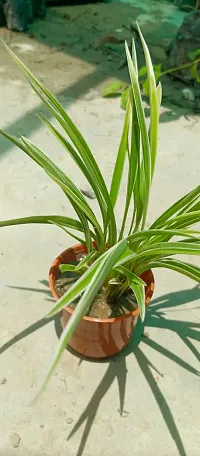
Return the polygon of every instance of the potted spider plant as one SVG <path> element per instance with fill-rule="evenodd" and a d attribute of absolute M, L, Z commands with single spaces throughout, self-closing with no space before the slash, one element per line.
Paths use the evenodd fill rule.
<path fill-rule="evenodd" d="M 54 224 L 72 235 L 78 243 L 58 256 L 50 268 L 49 279 L 50 288 L 57 301 L 50 311 L 48 317 L 61 312 L 63 329 L 56 352 L 45 382 L 49 379 L 68 343 L 80 353 L 86 356 L 99 358 L 115 354 L 128 344 L 139 315 L 144 320 L 146 307 L 152 296 L 154 289 L 153 268 L 167 268 L 182 273 L 200 283 L 200 268 L 174 257 L 176 254 L 200 255 L 199 231 L 190 228 L 200 220 L 200 186 L 189 192 L 167 210 L 147 229 L 145 229 L 150 190 L 156 162 L 159 116 L 159 109 L 161 102 L 161 85 L 156 86 L 155 76 L 148 48 L 138 27 L 146 61 L 149 91 L 150 123 L 147 127 L 139 84 L 137 60 L 134 40 L 131 55 L 127 44 L 125 44 L 131 86 L 119 148 L 116 158 L 110 190 L 106 185 L 104 178 L 87 143 L 59 102 L 45 86 L 41 83 L 6 45 L 7 50 L 24 71 L 32 87 L 62 129 L 62 134 L 43 114 L 39 116 L 41 120 L 69 154 L 86 178 L 96 196 L 101 214 L 101 220 L 99 220 L 81 192 L 68 176 L 59 168 L 37 147 L 24 137 L 17 138 L 1 130 L 2 135 L 17 146 L 36 162 L 62 190 L 77 214 L 77 218 L 54 215 L 37 216 L 1 221 L 0 227 L 31 223 L 39 223 Z M 128 172 L 125 203 L 121 226 L 117 225 L 115 207 L 119 195 L 124 166 L 128 161 Z"/>

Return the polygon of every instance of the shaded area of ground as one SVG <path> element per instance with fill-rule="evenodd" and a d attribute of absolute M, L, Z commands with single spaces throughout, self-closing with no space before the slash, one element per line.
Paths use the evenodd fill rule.
<path fill-rule="evenodd" d="M 139 65 L 143 66 L 144 60 L 139 39 L 135 30 L 135 21 L 139 21 L 148 44 L 155 64 L 166 62 L 165 50 L 168 43 L 174 35 L 184 16 L 184 15 L 171 4 L 146 1 L 142 6 L 140 2 L 121 3 L 116 1 L 107 4 L 102 3 L 49 8 L 45 21 L 36 21 L 32 24 L 28 34 L 19 34 L 2 29 L 0 31 L 1 36 L 25 62 L 37 76 L 45 80 L 46 84 L 51 87 L 61 100 L 66 108 L 70 105 L 71 101 L 84 96 L 88 91 L 96 88 L 101 89 L 108 79 L 116 78 L 128 82 L 128 77 L 124 52 L 124 40 L 131 44 L 132 37 L 135 37 L 138 55 Z M 180 80 L 173 80 L 168 77 L 163 77 L 163 105 L 167 107 L 167 113 L 161 117 L 161 121 L 169 121 L 191 112 L 193 103 L 183 99 L 182 92 L 184 85 Z M 22 115 L 13 123 L 9 123 L 7 131 L 18 133 L 25 130 L 27 136 L 37 129 L 38 120 L 33 118 L 31 122 L 26 122 L 26 116 Z M 14 73 L 9 74 L 3 66 L 0 76 L 4 85 L 4 73 L 6 78 L 16 78 L 17 70 L 13 69 Z M 29 116 L 44 109 L 40 104 L 33 111 L 29 111 Z M 64 86 L 60 91 L 59 82 L 62 77 L 67 78 Z M 3 140 L 1 154 L 8 147 Z M 81 61 L 85 63 L 82 75 Z"/>

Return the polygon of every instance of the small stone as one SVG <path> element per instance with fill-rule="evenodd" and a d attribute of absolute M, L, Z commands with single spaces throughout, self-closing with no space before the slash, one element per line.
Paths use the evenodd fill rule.
<path fill-rule="evenodd" d="M 7 380 L 4 376 L 2 379 L 1 377 L 0 384 L 3 385 L 7 382 Z"/>
<path fill-rule="evenodd" d="M 44 428 L 44 424 L 40 424 L 40 428 Z"/>
<path fill-rule="evenodd" d="M 20 434 L 14 433 L 10 436 L 11 443 L 14 448 L 18 448 L 20 444 L 21 438 L 19 435 Z"/>
<path fill-rule="evenodd" d="M 109 415 L 104 414 L 101 416 L 101 420 L 104 422 L 106 422 L 110 420 L 110 419 Z"/>
<path fill-rule="evenodd" d="M 113 59 L 111 55 L 108 56 L 108 61 L 112 61 Z"/>
<path fill-rule="evenodd" d="M 73 419 L 72 418 L 68 418 L 67 420 L 67 424 L 71 424 L 73 421 Z"/>
<path fill-rule="evenodd" d="M 188 88 L 184 88 L 182 91 L 183 98 L 192 102 L 195 101 L 195 95 L 192 89 Z"/>
<path fill-rule="evenodd" d="M 75 405 L 76 404 L 76 400 L 73 400 L 72 403 L 72 405 Z"/>

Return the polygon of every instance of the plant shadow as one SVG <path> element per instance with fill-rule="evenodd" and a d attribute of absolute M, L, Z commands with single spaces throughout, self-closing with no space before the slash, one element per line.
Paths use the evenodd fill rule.
<path fill-rule="evenodd" d="M 193 309 L 200 309 L 198 305 L 188 308 L 183 308 L 179 309 L 178 307 L 188 303 L 194 303 L 200 299 L 200 289 L 198 285 L 192 289 L 183 290 L 167 294 L 154 299 L 148 309 L 145 322 L 138 321 L 132 340 L 126 348 L 119 354 L 111 358 L 106 358 L 102 360 L 93 360 L 82 357 L 69 347 L 66 349 L 79 358 L 80 363 L 85 361 L 108 364 L 107 370 L 85 409 L 82 413 L 68 436 L 68 440 L 75 434 L 84 422 L 85 426 L 76 456 L 82 455 L 101 401 L 110 388 L 114 381 L 117 380 L 119 392 L 119 412 L 122 417 L 126 414 L 124 407 L 127 378 L 127 374 L 126 357 L 132 354 L 137 362 L 157 403 L 160 412 L 168 430 L 175 443 L 180 456 L 187 456 L 182 439 L 168 403 L 156 381 L 152 371 L 161 377 L 163 376 L 159 370 L 144 353 L 139 344 L 142 343 L 152 348 L 167 358 L 176 363 L 184 369 L 195 375 L 200 376 L 200 372 L 181 357 L 149 337 L 148 333 L 144 331 L 144 327 L 161 328 L 164 330 L 169 330 L 176 333 L 185 345 L 192 353 L 197 360 L 200 361 L 200 355 L 192 341 L 200 341 L 200 323 L 196 322 L 171 319 L 171 313 L 174 311 L 185 311 Z M 50 322 L 54 319 L 55 330 L 59 339 L 62 331 L 59 314 L 55 316 L 49 319 L 43 318 L 23 330 L 3 345 L 0 349 L 0 355 L 13 345 Z M 46 289 L 14 287 L 20 289 L 48 293 Z M 47 280 L 41 280 L 40 283 L 46 287 L 49 286 Z"/>
<path fill-rule="evenodd" d="M 54 301 L 53 297 L 52 296 L 51 292 L 49 288 L 49 284 L 47 280 L 44 279 L 39 281 L 40 284 L 45 286 L 47 288 L 39 288 L 16 286 L 7 285 L 7 287 L 13 289 L 21 291 L 29 291 L 33 292 L 40 293 L 47 295 L 47 299 L 46 297 L 45 300 L 53 303 Z"/>
<path fill-rule="evenodd" d="M 153 375 L 152 370 L 158 375 L 162 377 L 163 375 L 145 354 L 139 346 L 140 342 L 149 346 L 183 368 L 195 375 L 199 376 L 200 372 L 183 359 L 171 351 L 159 344 L 144 333 L 144 324 L 138 321 L 134 335 L 129 345 L 118 355 L 110 359 L 106 359 L 100 362 L 108 363 L 108 367 L 102 379 L 84 411 L 82 413 L 68 436 L 68 440 L 77 432 L 80 427 L 85 421 L 85 426 L 76 456 L 82 456 L 99 406 L 104 396 L 109 390 L 115 379 L 117 379 L 119 391 L 119 412 L 122 416 L 127 413 L 124 409 L 124 405 L 126 390 L 127 374 L 126 357 L 132 353 L 141 370 L 157 403 L 159 410 L 169 432 L 176 446 L 180 456 L 187 456 L 183 442 L 169 405 Z M 198 361 L 200 360 L 200 355 L 198 351 L 191 341 L 192 339 L 200 342 L 200 323 L 196 323 L 188 321 L 170 320 L 167 317 L 166 312 L 169 308 L 173 308 L 188 303 L 194 302 L 200 298 L 200 289 L 196 287 L 190 290 L 184 290 L 164 295 L 152 301 L 147 313 L 145 324 L 146 327 L 152 327 L 161 328 L 174 331 L 191 351 Z M 59 319 L 55 323 L 57 335 L 60 335 Z M 69 348 L 67 348 L 82 360 L 83 358 Z M 90 362 L 91 360 L 83 359 Z"/>

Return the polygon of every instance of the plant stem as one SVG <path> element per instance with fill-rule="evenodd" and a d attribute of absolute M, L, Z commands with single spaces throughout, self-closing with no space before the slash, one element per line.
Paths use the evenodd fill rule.
<path fill-rule="evenodd" d="M 164 71 L 159 75 L 158 79 L 164 75 L 167 74 L 178 71 L 184 68 L 185 68 L 198 64 L 200 62 L 200 58 L 199 58 L 195 60 L 190 62 L 186 62 L 186 63 L 180 66 L 175 68 L 171 68 Z"/>

